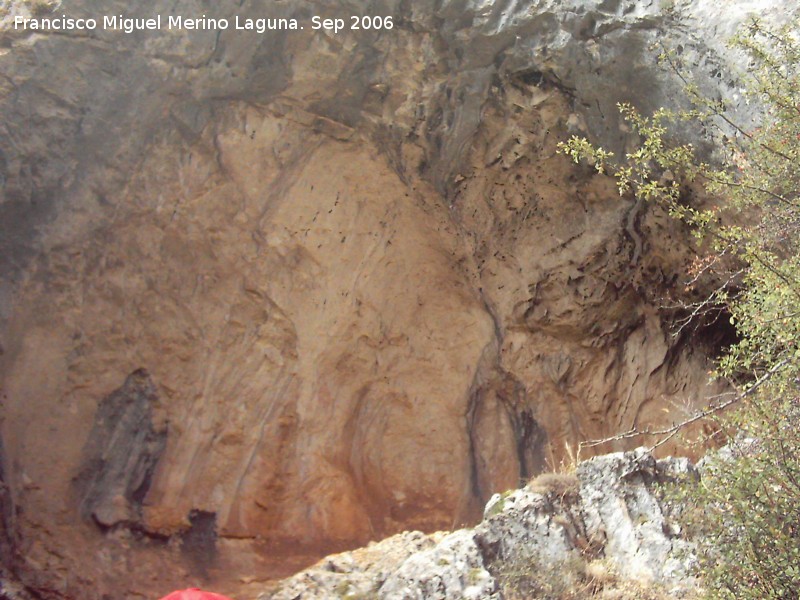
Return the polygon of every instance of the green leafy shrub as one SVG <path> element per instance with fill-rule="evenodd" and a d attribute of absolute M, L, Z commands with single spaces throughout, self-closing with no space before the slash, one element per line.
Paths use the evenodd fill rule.
<path fill-rule="evenodd" d="M 720 102 L 704 99 L 693 85 L 686 87 L 695 109 L 678 115 L 664 109 L 647 118 L 625 104 L 619 108 L 641 140 L 640 146 L 615 165 L 612 155 L 582 139 L 573 138 L 561 148 L 575 160 L 586 160 L 617 178 L 620 194 L 665 204 L 674 216 L 687 222 L 706 243 L 708 255 L 698 258 L 697 276 L 704 275 L 716 281 L 715 290 L 701 303 L 687 307 L 691 317 L 715 306 L 730 317 L 739 339 L 726 350 L 719 363 L 718 376 L 728 378 L 736 392 L 713 400 L 703 415 L 713 414 L 731 442 L 727 457 L 710 460 L 699 486 L 687 494 L 696 507 L 693 511 L 694 529 L 702 532 L 701 571 L 709 597 L 730 599 L 800 599 L 800 301 L 800 45 L 797 22 L 775 31 L 753 20 L 732 42 L 751 57 L 751 71 L 744 77 L 751 99 L 766 108 L 761 126 L 750 131 L 737 126 Z M 728 133 L 720 150 L 724 164 L 720 169 L 698 160 L 693 146 L 667 143 L 672 121 L 677 119 L 692 120 L 706 127 L 716 124 Z M 702 209 L 686 201 L 686 190 L 694 187 L 719 200 L 716 206 Z M 665 63 L 680 70 L 675 57 L 665 53 Z M 719 411 L 731 407 L 722 417 Z"/>

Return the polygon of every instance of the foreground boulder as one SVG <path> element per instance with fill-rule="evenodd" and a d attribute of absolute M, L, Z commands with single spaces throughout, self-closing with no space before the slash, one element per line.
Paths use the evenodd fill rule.
<path fill-rule="evenodd" d="M 475 528 L 429 535 L 416 532 L 406 532 L 359 550 L 331 556 L 259 596 L 259 600 L 320 600 L 332 598 L 379 598 L 389 600 L 413 600 L 502 599 L 520 593 L 543 593 L 581 589 L 598 593 L 605 587 L 637 594 L 629 597 L 645 598 L 656 591 L 676 598 L 688 593 L 697 585 L 689 572 L 694 562 L 693 543 L 683 537 L 672 507 L 663 497 L 663 485 L 694 480 L 697 472 L 686 458 L 655 459 L 647 450 L 640 450 L 597 457 L 581 463 L 574 474 L 551 474 L 537 478 L 524 488 L 495 495 L 486 506 L 484 520 Z"/>

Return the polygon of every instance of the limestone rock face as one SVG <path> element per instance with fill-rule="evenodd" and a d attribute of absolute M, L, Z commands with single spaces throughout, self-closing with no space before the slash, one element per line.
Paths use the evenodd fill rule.
<path fill-rule="evenodd" d="M 203 574 L 229 595 L 246 594 L 251 584 L 334 551 L 408 529 L 431 531 L 476 521 L 487 498 L 560 461 L 579 440 L 678 419 L 707 393 L 708 357 L 717 344 L 711 329 L 673 337 L 668 299 L 681 294 L 681 278 L 693 253 L 685 232 L 656 208 L 618 197 L 612 182 L 557 155 L 556 142 L 582 130 L 612 149 L 627 144 L 613 106 L 631 100 L 645 109 L 680 102 L 678 79 L 655 68 L 650 42 L 666 39 L 682 48 L 689 69 L 736 102 L 734 80 L 719 84 L 713 76 L 738 58 L 725 52 L 723 38 L 746 17 L 749 4 L 676 1 L 670 10 L 656 2 L 552 0 L 513 4 L 475 0 L 342 2 L 151 2 L 64 0 L 54 11 L 68 16 L 183 14 L 216 18 L 297 18 L 303 31 L 109 31 L 48 33 L 14 30 L 13 18 L 49 4 L 0 1 L 0 364 L 3 552 L 28 586 L 54 597 L 102 598 L 125 584 L 135 594 L 157 595 Z M 362 14 L 394 16 L 392 31 L 312 31 L 310 18 Z M 152 387 L 109 424 L 103 404 L 143 368 Z M 86 461 L 94 441 L 118 456 L 86 488 Z M 795 7 L 759 2 L 759 10 L 777 15 Z M 134 448 L 128 473 L 120 452 Z"/>
<path fill-rule="evenodd" d="M 683 538 L 668 504 L 659 495 L 658 485 L 697 477 L 693 465 L 685 459 L 655 459 L 648 451 L 640 450 L 597 457 L 581 463 L 575 475 L 549 475 L 524 488 L 494 496 L 486 506 L 484 520 L 473 529 L 464 529 L 448 534 L 403 533 L 364 549 L 329 557 L 259 596 L 259 600 L 287 600 L 300 597 L 312 600 L 336 597 L 370 597 L 384 599 L 454 600 L 466 598 L 486 600 L 502 599 L 509 586 L 525 579 L 542 582 L 550 572 L 553 578 L 570 578 L 565 565 L 602 559 L 607 569 L 616 573 L 613 585 L 623 589 L 627 582 L 638 582 L 667 591 L 671 597 L 681 597 L 697 584 L 689 574 L 694 559 L 692 542 Z M 566 479 L 574 480 L 574 489 L 563 485 Z"/>

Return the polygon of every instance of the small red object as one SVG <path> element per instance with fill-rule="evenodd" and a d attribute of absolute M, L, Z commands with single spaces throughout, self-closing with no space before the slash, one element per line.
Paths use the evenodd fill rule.
<path fill-rule="evenodd" d="M 218 594 L 201 590 L 198 588 L 189 588 L 187 589 L 173 592 L 162 598 L 159 600 L 232 600 L 225 596 Z"/>

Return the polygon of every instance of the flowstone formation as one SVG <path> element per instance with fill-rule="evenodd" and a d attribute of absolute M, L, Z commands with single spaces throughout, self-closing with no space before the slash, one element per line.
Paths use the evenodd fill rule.
<path fill-rule="evenodd" d="M 152 597 L 202 576 L 228 595 L 255 595 L 261 581 L 294 571 L 328 552 L 348 548 L 407 529 L 430 531 L 476 522 L 487 499 L 559 461 L 578 441 L 677 420 L 715 389 L 706 383 L 710 357 L 726 332 L 710 326 L 672 335 L 683 275 L 694 254 L 686 232 L 658 209 L 617 195 L 613 182 L 557 154 L 556 144 L 583 131 L 607 147 L 621 149 L 630 141 L 616 114 L 615 102 L 630 101 L 645 110 L 680 101 L 679 79 L 655 66 L 656 41 L 669 41 L 706 86 L 737 103 L 725 38 L 747 15 L 749 4 L 719 2 L 543 1 L 531 3 L 465 1 L 281 2 L 254 0 L 232 3 L 64 0 L 60 5 L 4 0 L 0 36 L 0 351 L 3 563 L 31 589 L 48 598 Z M 74 16 L 179 14 L 231 19 L 345 17 L 350 14 L 392 16 L 394 28 L 375 31 L 147 31 L 37 32 L 12 28 L 14 16 L 35 12 Z M 758 2 L 761 13 L 784 15 L 785 4 Z"/>

